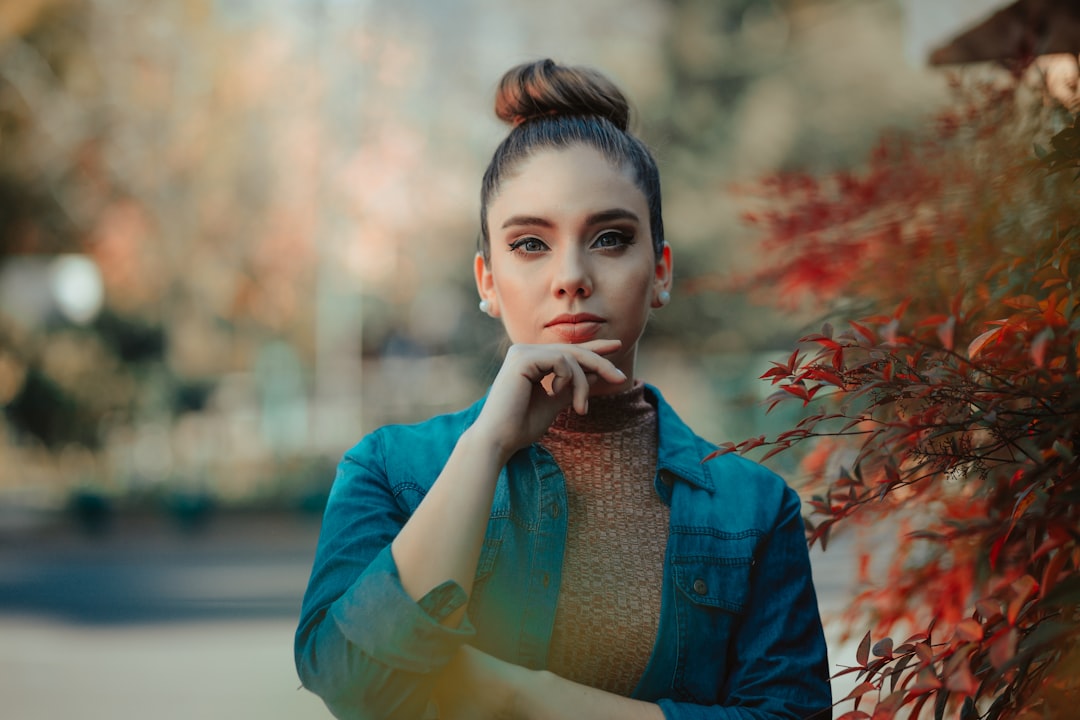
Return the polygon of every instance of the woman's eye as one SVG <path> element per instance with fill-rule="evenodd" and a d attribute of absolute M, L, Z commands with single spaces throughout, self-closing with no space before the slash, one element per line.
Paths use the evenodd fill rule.
<path fill-rule="evenodd" d="M 616 248 L 628 245 L 632 242 L 632 238 L 623 232 L 617 231 L 607 231 L 598 236 L 593 244 L 594 247 L 603 249 L 608 248 Z"/>
<path fill-rule="evenodd" d="M 542 241 L 537 238 L 531 237 L 518 239 L 516 242 L 511 243 L 509 247 L 511 251 L 519 251 L 527 253 L 533 253 L 542 252 L 546 247 Z"/>

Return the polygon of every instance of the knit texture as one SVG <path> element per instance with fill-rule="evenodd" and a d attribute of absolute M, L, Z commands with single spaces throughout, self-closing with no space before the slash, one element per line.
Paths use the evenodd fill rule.
<path fill-rule="evenodd" d="M 617 395 L 590 397 L 588 414 L 579 417 L 571 408 L 562 412 L 542 439 L 566 477 L 568 528 L 559 597 L 548 660 L 548 670 L 568 679 L 628 697 L 642 676 L 655 643 L 659 618 L 669 510 L 654 490 L 658 446 L 656 409 L 645 399 L 644 385 L 637 382 L 632 390 Z"/>

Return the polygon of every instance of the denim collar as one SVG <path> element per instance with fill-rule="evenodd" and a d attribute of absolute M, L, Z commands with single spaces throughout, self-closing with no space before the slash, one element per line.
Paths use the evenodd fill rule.
<path fill-rule="evenodd" d="M 657 406 L 659 439 L 658 448 L 658 470 L 661 477 L 666 472 L 697 487 L 712 493 L 716 488 L 704 458 L 716 448 L 698 437 L 677 414 L 654 386 L 646 384 L 646 397 Z"/>

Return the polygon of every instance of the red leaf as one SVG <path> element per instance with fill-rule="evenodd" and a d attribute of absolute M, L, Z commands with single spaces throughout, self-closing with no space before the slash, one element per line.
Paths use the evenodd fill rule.
<path fill-rule="evenodd" d="M 874 332 L 864 325 L 854 321 L 849 321 L 849 323 L 868 343 L 872 344 L 876 343 L 876 336 Z"/>
<path fill-rule="evenodd" d="M 1036 495 L 1034 491 L 1038 485 L 1033 484 L 1022 492 L 1014 506 L 1009 526 L 1005 535 L 1006 539 L 1012 532 L 1015 527 L 1017 521 L 1031 505 L 1036 500 Z"/>
<path fill-rule="evenodd" d="M 786 366 L 776 363 L 773 364 L 776 366 L 768 370 L 759 377 L 759 379 L 773 378 L 773 384 L 791 376 L 791 375 Z"/>
<path fill-rule="evenodd" d="M 987 624 L 991 623 L 1002 616 L 1000 601 L 990 598 L 979 600 L 976 604 L 976 608 L 979 614 Z"/>
<path fill-rule="evenodd" d="M 891 638 L 885 638 L 875 643 L 872 649 L 872 653 L 877 657 L 888 658 L 892 658 L 893 648 L 893 642 Z"/>
<path fill-rule="evenodd" d="M 865 667 L 868 663 L 871 644 L 871 635 L 869 630 L 861 641 L 857 650 L 856 657 L 857 661 L 861 666 Z"/>
<path fill-rule="evenodd" d="M 960 639 L 967 642 L 978 642 L 982 640 L 983 636 L 983 627 L 976 619 L 968 618 L 959 623 L 956 628 L 955 636 Z"/>
<path fill-rule="evenodd" d="M 1017 632 L 1016 628 L 1009 628 L 1007 631 L 1002 633 L 995 638 L 990 647 L 989 660 L 995 669 L 1000 670 L 1008 663 L 1010 662 L 1015 655 L 1017 643 Z"/>
<path fill-rule="evenodd" d="M 970 655 L 974 648 L 970 648 L 965 652 L 960 652 L 950 658 L 944 670 L 945 686 L 950 691 L 967 696 L 974 696 L 978 690 L 979 684 L 973 675 L 970 668 Z"/>
<path fill-rule="evenodd" d="M 840 387 L 844 387 L 844 382 L 840 376 L 827 368 L 818 366 L 807 373 L 808 378 L 816 380 Z"/>
<path fill-rule="evenodd" d="M 702 462 L 706 462 L 716 457 L 738 451 L 735 444 L 731 442 L 726 442 L 721 444 L 718 448 L 703 458 Z"/>
<path fill-rule="evenodd" d="M 926 667 L 918 672 L 915 684 L 911 688 L 911 692 L 916 694 L 936 690 L 942 687 L 942 682 L 931 667 Z"/>
<path fill-rule="evenodd" d="M 853 699 L 858 698 L 867 693 L 877 689 L 874 683 L 870 682 L 863 682 L 852 690 L 841 702 Z"/>
<path fill-rule="evenodd" d="M 991 340 L 1001 336 L 1002 328 L 994 328 L 983 333 L 978 336 L 969 343 L 967 350 L 967 355 L 969 359 L 973 359 L 978 356 L 986 344 Z"/>
<path fill-rule="evenodd" d="M 909 717 L 915 720 L 919 719 L 923 707 L 932 696 L 929 694 L 923 694 L 916 702 L 912 708 Z"/>
<path fill-rule="evenodd" d="M 779 442 L 771 449 L 760 458 L 760 462 L 764 462 L 775 455 L 790 448 L 791 442 Z"/>
<path fill-rule="evenodd" d="M 1037 592 L 1039 585 L 1037 581 L 1029 575 L 1024 575 L 1012 583 L 1010 587 L 1014 596 L 1009 602 L 1006 615 L 1010 625 L 1014 625 L 1020 611 L 1030 598 Z"/>
<path fill-rule="evenodd" d="M 765 435 L 760 435 L 756 438 L 749 439 L 739 444 L 739 448 L 742 453 L 765 444 Z"/>
<path fill-rule="evenodd" d="M 789 384 L 781 387 L 782 390 L 787 392 L 806 401 L 809 400 L 807 389 L 804 385 L 798 384 Z"/>
<path fill-rule="evenodd" d="M 1045 597 L 1051 588 L 1055 585 L 1070 554 L 1063 550 L 1057 550 L 1051 557 L 1044 570 L 1042 582 L 1040 590 L 1040 599 Z"/>
<path fill-rule="evenodd" d="M 954 345 L 954 341 L 956 322 L 956 316 L 949 316 L 946 320 L 937 327 L 937 335 L 944 348 L 948 350 L 952 350 Z"/>
<path fill-rule="evenodd" d="M 1053 337 L 1053 330 L 1048 327 L 1042 330 L 1036 337 L 1031 346 L 1030 354 L 1033 364 L 1037 367 L 1041 368 L 1045 367 L 1047 347 L 1050 339 Z"/>
<path fill-rule="evenodd" d="M 1047 528 L 1048 536 L 1038 548 L 1032 556 L 1031 560 L 1037 560 L 1063 545 L 1070 540 L 1070 531 L 1060 525 L 1055 525 Z"/>
<path fill-rule="evenodd" d="M 894 319 L 899 320 L 903 316 L 911 302 L 911 298 L 908 298 L 903 300 L 894 312 L 893 317 Z"/>
<path fill-rule="evenodd" d="M 885 344 L 892 346 L 896 345 L 898 341 L 899 323 L 898 318 L 895 318 L 886 324 L 882 331 L 883 340 Z"/>
<path fill-rule="evenodd" d="M 892 693 L 874 707 L 874 713 L 871 720 L 892 720 L 895 716 L 896 712 L 903 706 L 907 694 L 903 691 L 897 691 Z"/>
<path fill-rule="evenodd" d="M 996 570 L 998 559 L 1006 541 L 1008 536 L 1006 535 L 1001 535 L 995 540 L 990 549 L 989 558 L 991 569 Z"/>
<path fill-rule="evenodd" d="M 851 710 L 836 718 L 836 720 L 870 720 L 871 716 L 865 712 L 860 710 Z"/>

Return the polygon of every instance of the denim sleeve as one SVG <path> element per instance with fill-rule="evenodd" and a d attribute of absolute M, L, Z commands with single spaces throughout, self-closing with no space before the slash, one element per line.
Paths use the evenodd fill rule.
<path fill-rule="evenodd" d="M 832 717 L 826 646 L 813 584 L 799 498 L 790 488 L 786 488 L 777 523 L 755 559 L 755 571 L 752 576 L 748 608 L 730 648 L 733 670 L 726 679 L 721 679 L 725 701 L 722 705 L 704 706 L 662 699 L 657 702 L 668 720 L 827 720 Z"/>
<path fill-rule="evenodd" d="M 439 622 L 467 601 L 463 588 L 451 581 L 434 588 L 417 603 L 404 591 L 389 546 L 408 516 L 396 500 L 386 478 L 378 435 L 366 438 L 341 462 L 327 506 L 295 641 L 295 661 L 303 686 L 319 695 L 337 718 L 421 718 L 428 715 L 430 694 L 438 671 L 447 664 L 460 645 L 476 633 L 466 617 L 456 629 Z"/>

